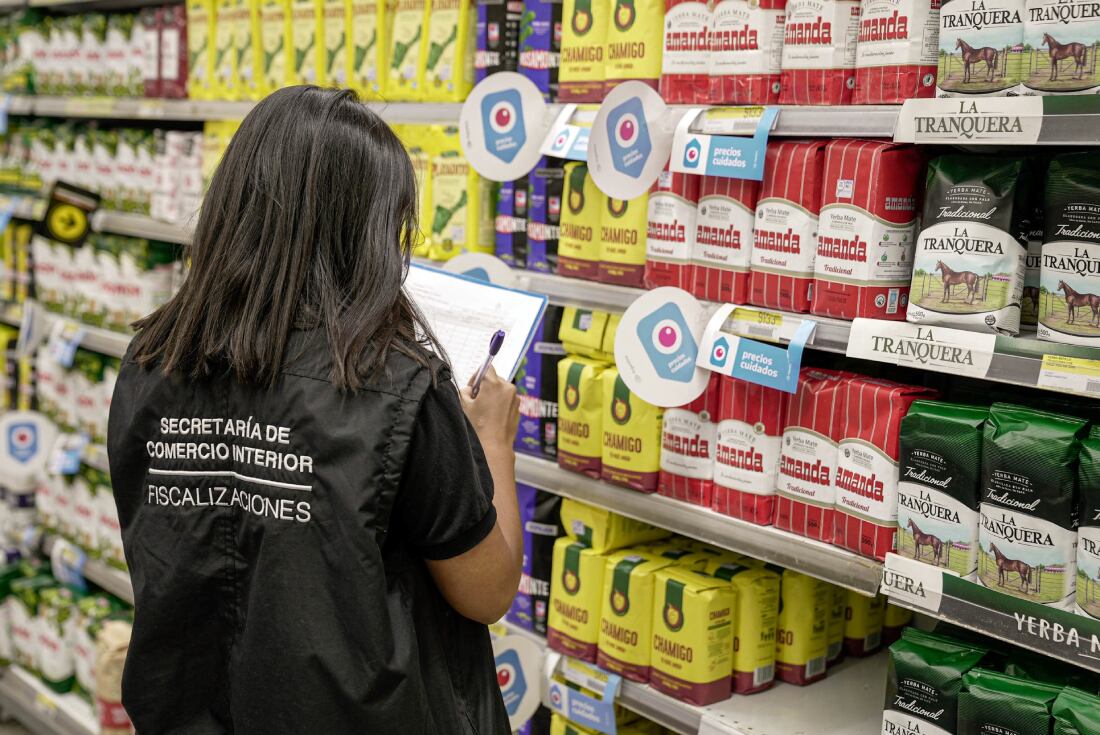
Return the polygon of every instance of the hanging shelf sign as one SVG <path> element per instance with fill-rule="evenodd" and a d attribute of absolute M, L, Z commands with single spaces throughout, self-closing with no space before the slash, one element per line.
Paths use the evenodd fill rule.
<path fill-rule="evenodd" d="M 675 172 L 754 180 L 759 181 L 763 179 L 764 160 L 768 138 L 778 114 L 778 108 L 746 108 L 746 115 L 757 116 L 755 134 L 751 137 L 694 133 L 690 129 L 706 111 L 703 107 L 690 110 L 682 117 L 675 130 L 669 168 Z"/>
<path fill-rule="evenodd" d="M 737 307 L 730 303 L 718 309 L 712 316 L 705 330 L 697 359 L 697 366 L 714 372 L 790 393 L 796 393 L 802 355 L 806 344 L 812 337 L 817 323 L 811 320 L 802 320 L 790 337 L 789 344 L 785 349 L 781 346 L 740 337 L 725 330 L 725 326 Z"/>
<path fill-rule="evenodd" d="M 581 161 L 587 161 L 588 143 L 591 131 L 591 125 L 580 124 L 578 120 L 578 104 L 566 104 L 560 111 L 542 145 L 539 151 L 544 155 L 556 158 Z"/>

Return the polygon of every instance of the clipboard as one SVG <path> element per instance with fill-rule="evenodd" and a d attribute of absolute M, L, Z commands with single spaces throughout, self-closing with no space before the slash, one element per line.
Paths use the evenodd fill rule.
<path fill-rule="evenodd" d="M 404 286 L 410 297 L 421 311 L 449 359 L 456 383 L 463 386 L 478 370 L 488 354 L 490 339 L 499 328 L 506 332 L 505 339 L 493 362 L 494 369 L 509 382 L 513 380 L 540 324 L 548 302 L 546 296 L 493 284 L 463 275 L 413 263 L 410 267 Z"/>

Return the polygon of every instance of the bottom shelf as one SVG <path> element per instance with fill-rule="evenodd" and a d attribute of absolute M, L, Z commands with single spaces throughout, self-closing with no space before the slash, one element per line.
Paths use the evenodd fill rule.
<path fill-rule="evenodd" d="M 99 730 L 92 705 L 75 694 L 59 694 L 49 689 L 36 677 L 21 667 L 12 665 L 0 677 L 0 709 L 13 717 L 36 735 L 95 735 Z"/>
<path fill-rule="evenodd" d="M 748 696 L 735 695 L 729 699 L 708 707 L 697 707 L 665 695 L 648 686 L 623 680 L 618 699 L 619 704 L 682 735 L 697 735 L 705 714 L 738 735 L 875 735 L 880 732 L 886 680 L 887 653 L 881 652 L 865 659 L 849 659 L 832 669 L 824 680 L 805 687 L 801 687 L 779 683 L 766 692 Z M 505 622 L 501 626 L 509 633 L 526 637 L 545 647 L 545 638 Z"/>

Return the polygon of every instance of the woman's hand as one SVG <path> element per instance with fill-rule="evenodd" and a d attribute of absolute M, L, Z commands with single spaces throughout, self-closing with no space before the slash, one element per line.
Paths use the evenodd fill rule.
<path fill-rule="evenodd" d="M 484 376 L 477 397 L 472 396 L 473 377 L 460 391 L 463 409 L 474 428 L 483 447 L 504 448 L 511 448 L 514 444 L 519 418 L 519 400 L 514 385 L 503 380 L 490 365 Z"/>

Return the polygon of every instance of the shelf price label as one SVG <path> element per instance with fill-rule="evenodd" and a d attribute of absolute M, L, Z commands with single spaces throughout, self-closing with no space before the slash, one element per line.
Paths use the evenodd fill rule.
<path fill-rule="evenodd" d="M 1037 387 L 1055 390 L 1095 396 L 1100 396 L 1100 360 L 1047 354 L 1043 358 L 1037 383 Z"/>
<path fill-rule="evenodd" d="M 53 719 L 57 717 L 59 709 L 57 702 L 53 698 L 46 694 L 41 692 L 36 692 L 34 700 L 34 706 L 36 711 L 43 716 L 49 719 Z"/>
<path fill-rule="evenodd" d="M 901 109 L 894 133 L 895 142 L 932 144 L 1007 145 L 1034 144 L 1038 142 L 1043 123 L 1044 105 L 1042 97 L 990 97 L 986 98 L 907 99 Z"/>
<path fill-rule="evenodd" d="M 816 327 L 816 321 L 798 319 L 786 349 L 779 345 L 765 343 L 732 334 L 727 325 L 736 312 L 736 306 L 728 304 L 719 308 L 711 317 L 704 331 L 697 357 L 696 365 L 701 368 L 790 393 L 796 392 L 802 354 Z M 751 333 L 754 327 L 759 331 L 764 331 L 773 339 L 777 338 L 782 327 L 782 317 L 777 325 L 775 315 L 762 312 L 760 317 L 752 317 L 742 328 Z"/>
<path fill-rule="evenodd" d="M 54 541 L 50 554 L 52 572 L 58 581 L 82 591 L 87 591 L 87 584 L 85 580 L 84 570 L 87 560 L 87 556 L 83 551 L 67 540 L 59 538 Z"/>
<path fill-rule="evenodd" d="M 773 342 L 790 342 L 794 337 L 805 320 L 780 313 L 757 308 L 736 307 L 726 322 L 725 330 L 741 336 Z M 812 343 L 812 331 L 810 336 L 806 343 Z"/>
<path fill-rule="evenodd" d="M 974 377 L 986 377 L 995 352 L 996 335 L 942 327 L 873 319 L 857 318 L 852 323 L 846 355 L 850 357 Z"/>
<path fill-rule="evenodd" d="M 548 659 L 546 668 L 548 684 L 546 692 L 546 704 L 548 708 L 574 722 L 606 735 L 616 735 L 615 703 L 621 683 L 621 677 L 601 670 L 594 666 L 559 654 L 553 654 Z M 566 682 L 588 689 L 597 695 L 593 696 L 567 686 Z"/>
<path fill-rule="evenodd" d="M 670 169 L 675 172 L 710 175 L 741 179 L 762 180 L 765 151 L 769 134 L 778 114 L 778 108 L 751 108 L 751 114 L 757 114 L 754 134 L 750 137 L 701 134 L 691 132 L 690 128 L 703 116 L 704 108 L 694 108 L 685 113 L 675 129 L 670 160 Z"/>
<path fill-rule="evenodd" d="M 587 155 L 588 143 L 592 127 L 576 124 L 573 120 L 578 108 L 577 104 L 567 104 L 562 109 L 553 123 L 540 149 L 543 155 L 570 160 L 587 161 Z"/>
<path fill-rule="evenodd" d="M 72 367 L 75 357 L 76 351 L 86 334 L 86 330 L 82 325 L 67 319 L 57 319 L 50 330 L 48 345 L 49 354 L 62 366 L 66 368 Z"/>

